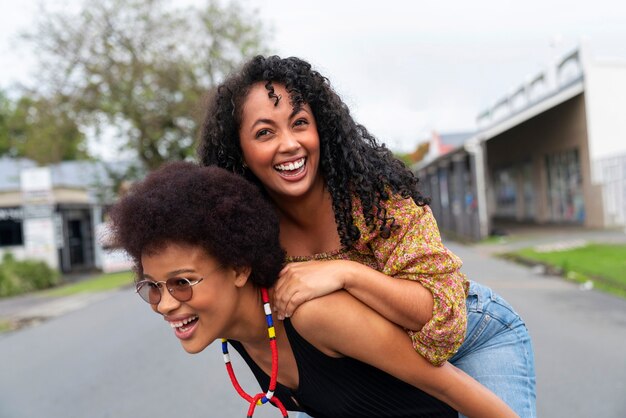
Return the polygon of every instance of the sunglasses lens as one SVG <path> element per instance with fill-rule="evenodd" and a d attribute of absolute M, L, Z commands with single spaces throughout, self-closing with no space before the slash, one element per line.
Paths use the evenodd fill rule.
<path fill-rule="evenodd" d="M 140 284 L 137 289 L 137 293 L 147 302 L 151 304 L 158 304 L 161 298 L 160 291 L 157 284 L 146 281 Z"/>
<path fill-rule="evenodd" d="M 192 295 L 192 288 L 191 284 L 189 280 L 184 278 L 172 278 L 167 280 L 166 285 L 173 297 L 179 301 L 185 302 L 191 299 Z"/>

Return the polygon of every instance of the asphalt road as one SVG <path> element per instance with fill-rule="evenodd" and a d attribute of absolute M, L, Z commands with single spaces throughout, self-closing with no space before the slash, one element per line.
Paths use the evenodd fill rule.
<path fill-rule="evenodd" d="M 167 325 L 128 289 L 91 300 L 86 306 L 33 327 L 0 336 L 0 418 L 87 418 L 244 417 L 247 406 L 234 392 L 223 366 L 219 345 L 215 343 L 202 353 L 192 356 L 185 353 Z M 491 286 L 512 303 L 526 321 L 534 341 L 538 381 L 538 413 L 543 418 L 626 418 L 626 300 L 593 291 L 583 291 L 577 286 L 558 278 L 535 275 L 530 269 L 492 258 L 478 249 L 450 244 L 450 248 L 465 260 L 464 271 L 471 278 Z M 235 367 L 243 387 L 251 391 L 258 387 L 240 359 L 234 359 Z M 279 417 L 275 409 L 265 406 L 255 412 L 255 418 Z"/>
<path fill-rule="evenodd" d="M 532 269 L 494 258 L 473 248 L 450 243 L 448 247 L 464 260 L 463 270 L 469 278 L 487 284 L 508 300 L 525 320 L 534 343 L 537 378 L 537 400 L 538 416 L 545 418 L 626 418 L 626 300 L 596 291 L 581 290 L 580 286 L 560 278 L 533 273 Z"/>
<path fill-rule="evenodd" d="M 205 352 L 192 356 L 183 351 L 169 326 L 129 289 L 110 294 L 88 306 L 33 327 L 0 336 L 0 418 L 130 418 L 245 417 L 248 406 L 235 392 L 226 373 L 219 344 L 213 343 Z M 236 372 L 242 386 L 250 392 L 259 388 L 243 362 L 233 355 Z M 268 406 L 259 408 L 254 416 L 260 418 L 277 417 L 275 409 Z"/>

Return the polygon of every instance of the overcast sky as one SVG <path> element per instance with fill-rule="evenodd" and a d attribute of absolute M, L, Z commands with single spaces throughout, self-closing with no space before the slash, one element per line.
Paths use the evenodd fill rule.
<path fill-rule="evenodd" d="M 280 56 L 298 56 L 307 60 L 328 78 L 353 111 L 355 118 L 395 151 L 407 151 L 432 130 L 447 132 L 475 129 L 475 116 L 527 79 L 542 70 L 553 56 L 569 51 L 585 38 L 593 57 L 626 59 L 626 2 L 618 0 L 475 0 L 469 1 L 377 0 L 311 0 L 304 2 L 289 0 L 239 0 L 247 8 L 256 9 L 273 32 L 270 41 L 271 50 Z M 0 0 L 0 86 L 7 88 L 13 81 L 24 79 L 32 63 L 33 51 L 13 48 L 11 40 L 19 30 L 33 21 L 37 0 Z"/>

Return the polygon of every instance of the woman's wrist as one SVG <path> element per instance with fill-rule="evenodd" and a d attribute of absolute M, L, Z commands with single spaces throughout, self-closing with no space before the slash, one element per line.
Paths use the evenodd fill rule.
<path fill-rule="evenodd" d="M 359 277 L 363 278 L 363 269 L 369 269 L 369 267 L 363 265 L 357 262 L 349 260 L 344 260 L 345 265 L 341 267 L 343 271 L 342 277 L 343 279 L 342 288 L 349 292 L 354 289 L 355 286 L 358 286 L 359 281 Z"/>

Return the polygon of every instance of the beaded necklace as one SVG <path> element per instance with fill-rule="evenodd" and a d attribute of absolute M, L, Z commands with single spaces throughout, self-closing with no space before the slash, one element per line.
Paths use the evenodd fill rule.
<path fill-rule="evenodd" d="M 275 338 L 275 331 L 271 311 L 268 292 L 266 288 L 261 288 L 262 301 L 267 325 L 269 340 L 272 356 L 272 364 L 270 382 L 269 387 L 266 393 L 258 393 L 253 397 L 248 394 L 242 389 L 235 376 L 228 350 L 228 339 L 222 339 L 222 350 L 227 371 L 234 387 L 238 394 L 250 404 L 247 414 L 247 418 L 252 418 L 256 406 L 270 402 L 276 406 L 280 411 L 284 418 L 288 417 L 287 411 L 280 400 L 273 395 L 276 387 L 278 371 L 278 352 Z"/>

